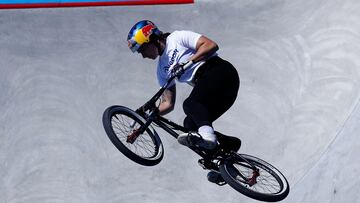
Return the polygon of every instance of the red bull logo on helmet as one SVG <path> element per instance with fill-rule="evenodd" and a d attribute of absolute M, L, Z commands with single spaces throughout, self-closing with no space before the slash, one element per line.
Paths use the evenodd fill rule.
<path fill-rule="evenodd" d="M 145 37 L 147 38 L 151 35 L 149 34 L 152 34 L 152 30 L 156 28 L 155 27 L 153 24 L 149 24 L 149 25 L 144 26 L 141 30 Z"/>

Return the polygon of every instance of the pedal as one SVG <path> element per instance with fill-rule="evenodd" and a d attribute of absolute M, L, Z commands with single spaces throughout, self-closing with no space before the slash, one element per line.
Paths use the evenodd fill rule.
<path fill-rule="evenodd" d="M 219 169 L 216 164 L 210 161 L 206 161 L 205 159 L 200 159 L 199 158 L 198 163 L 203 169 L 208 170 L 213 170 L 218 171 Z"/>

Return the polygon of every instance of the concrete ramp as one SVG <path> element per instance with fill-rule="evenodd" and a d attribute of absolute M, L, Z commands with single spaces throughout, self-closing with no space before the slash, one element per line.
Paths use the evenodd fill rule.
<path fill-rule="evenodd" d="M 282 202 L 340 202 L 353 203 L 360 199 L 359 152 L 360 47 L 360 2 L 353 0 L 342 0 L 222 1 L 198 0 L 193 5 L 128 7 L 67 8 L 22 10 L 1 10 L 0 15 L 0 188 L 1 202 L 155 202 L 257 202 L 238 193 L 228 186 L 219 187 L 206 181 L 206 172 L 197 165 L 197 156 L 179 144 L 162 130 L 158 130 L 165 147 L 165 158 L 159 165 L 152 167 L 139 166 L 122 155 L 111 143 L 105 134 L 101 121 L 102 113 L 108 106 L 116 104 L 136 108 L 141 105 L 158 90 L 155 71 L 155 63 L 129 51 L 125 39 L 130 27 L 139 20 L 149 19 L 156 23 L 161 30 L 170 32 L 181 29 L 192 30 L 206 35 L 217 42 L 220 47 L 219 55 L 232 62 L 240 74 L 241 82 L 239 96 L 233 107 L 213 125 L 218 131 L 241 138 L 243 142 L 241 152 L 257 156 L 271 163 L 281 170 L 289 180 L 291 187 L 290 195 Z M 192 89 L 184 84 L 178 84 L 177 108 L 167 117 L 180 124 L 185 116 L 182 111 L 182 102 Z"/>

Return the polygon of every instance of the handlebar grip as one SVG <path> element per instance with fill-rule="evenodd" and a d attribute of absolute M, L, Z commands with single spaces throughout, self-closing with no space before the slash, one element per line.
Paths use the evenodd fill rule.
<path fill-rule="evenodd" d="M 185 70 L 188 69 L 190 67 L 194 64 L 192 60 L 188 62 L 183 66 L 184 71 Z"/>
<path fill-rule="evenodd" d="M 179 77 L 183 74 L 186 70 L 187 69 L 193 65 L 193 61 L 188 61 L 188 62 L 182 65 L 179 65 L 177 69 L 174 71 L 174 76 Z"/>

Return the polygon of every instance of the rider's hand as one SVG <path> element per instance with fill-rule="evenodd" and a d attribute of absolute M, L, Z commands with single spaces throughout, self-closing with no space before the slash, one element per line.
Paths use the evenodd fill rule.
<path fill-rule="evenodd" d="M 190 67 L 192 64 L 193 66 L 193 61 L 188 61 L 186 62 L 182 62 L 175 65 L 171 71 L 171 74 L 174 75 L 178 76 L 178 77 L 182 75 L 186 69 Z"/>

